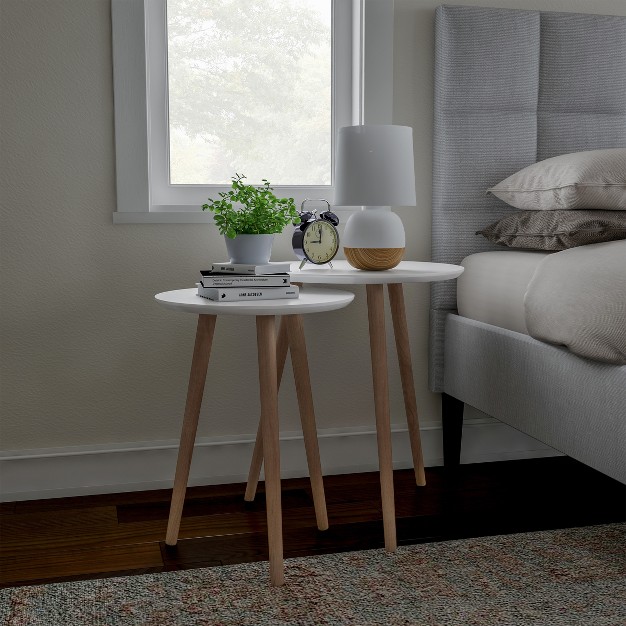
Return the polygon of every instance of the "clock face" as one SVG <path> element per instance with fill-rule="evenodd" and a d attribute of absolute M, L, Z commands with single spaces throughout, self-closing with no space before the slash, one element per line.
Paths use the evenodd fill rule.
<path fill-rule="evenodd" d="M 338 251 L 339 245 L 338 233 L 332 224 L 324 220 L 316 220 L 309 225 L 304 232 L 302 246 L 304 253 L 309 261 L 316 264 L 323 264 L 328 262 L 334 258 Z"/>

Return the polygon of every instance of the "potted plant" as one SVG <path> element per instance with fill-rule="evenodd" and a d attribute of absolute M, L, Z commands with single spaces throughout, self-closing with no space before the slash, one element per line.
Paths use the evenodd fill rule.
<path fill-rule="evenodd" d="M 260 264 L 269 262 L 274 234 L 281 232 L 287 224 L 299 221 L 294 198 L 279 198 L 275 196 L 269 182 L 263 178 L 263 186 L 248 185 L 242 182 L 246 177 L 241 174 L 234 174 L 230 191 L 219 193 L 220 199 L 209 199 L 209 203 L 202 205 L 202 209 L 212 211 L 219 231 L 224 236 L 231 263 L 241 263 Z"/>

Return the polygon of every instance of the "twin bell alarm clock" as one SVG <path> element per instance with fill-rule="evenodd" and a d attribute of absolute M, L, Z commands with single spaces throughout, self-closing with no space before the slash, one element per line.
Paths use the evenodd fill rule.
<path fill-rule="evenodd" d="M 336 227 L 339 223 L 339 219 L 330 209 L 330 203 L 325 200 L 316 200 L 306 199 L 301 203 L 300 218 L 300 223 L 296 225 L 292 238 L 292 245 L 295 255 L 301 260 L 300 269 L 308 262 L 318 265 L 328 264 L 332 267 L 331 261 L 336 255 L 339 249 L 339 235 Z M 316 209 L 305 211 L 306 202 L 322 202 L 327 205 L 327 209 L 318 215 Z"/>

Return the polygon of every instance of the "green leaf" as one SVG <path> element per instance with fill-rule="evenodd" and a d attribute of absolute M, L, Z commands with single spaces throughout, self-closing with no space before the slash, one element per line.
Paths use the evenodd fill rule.
<path fill-rule="evenodd" d="M 202 205 L 203 210 L 211 210 L 215 215 L 215 221 L 220 233 L 232 238 L 239 234 L 269 234 L 280 233 L 286 225 L 300 219 L 293 198 L 277 198 L 272 191 L 268 180 L 263 179 L 263 186 L 257 187 L 243 183 L 245 175 L 236 173 L 232 178 L 231 191 L 219 193 L 221 200 L 209 199 L 209 204 Z M 234 204 L 239 206 L 235 208 Z"/>

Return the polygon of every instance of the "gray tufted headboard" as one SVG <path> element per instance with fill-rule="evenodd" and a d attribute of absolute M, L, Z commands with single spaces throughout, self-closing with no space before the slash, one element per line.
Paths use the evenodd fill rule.
<path fill-rule="evenodd" d="M 444 5 L 437 8 L 436 22 L 432 253 L 434 262 L 459 263 L 466 255 L 497 248 L 475 233 L 513 209 L 493 196 L 484 194 L 486 189 L 529 164 L 557 155 L 576 151 L 626 146 L 626 17 L 451 6 Z M 435 391 L 442 391 L 444 327 L 447 314 L 456 311 L 456 285 L 452 280 L 431 285 L 430 387 Z"/>

